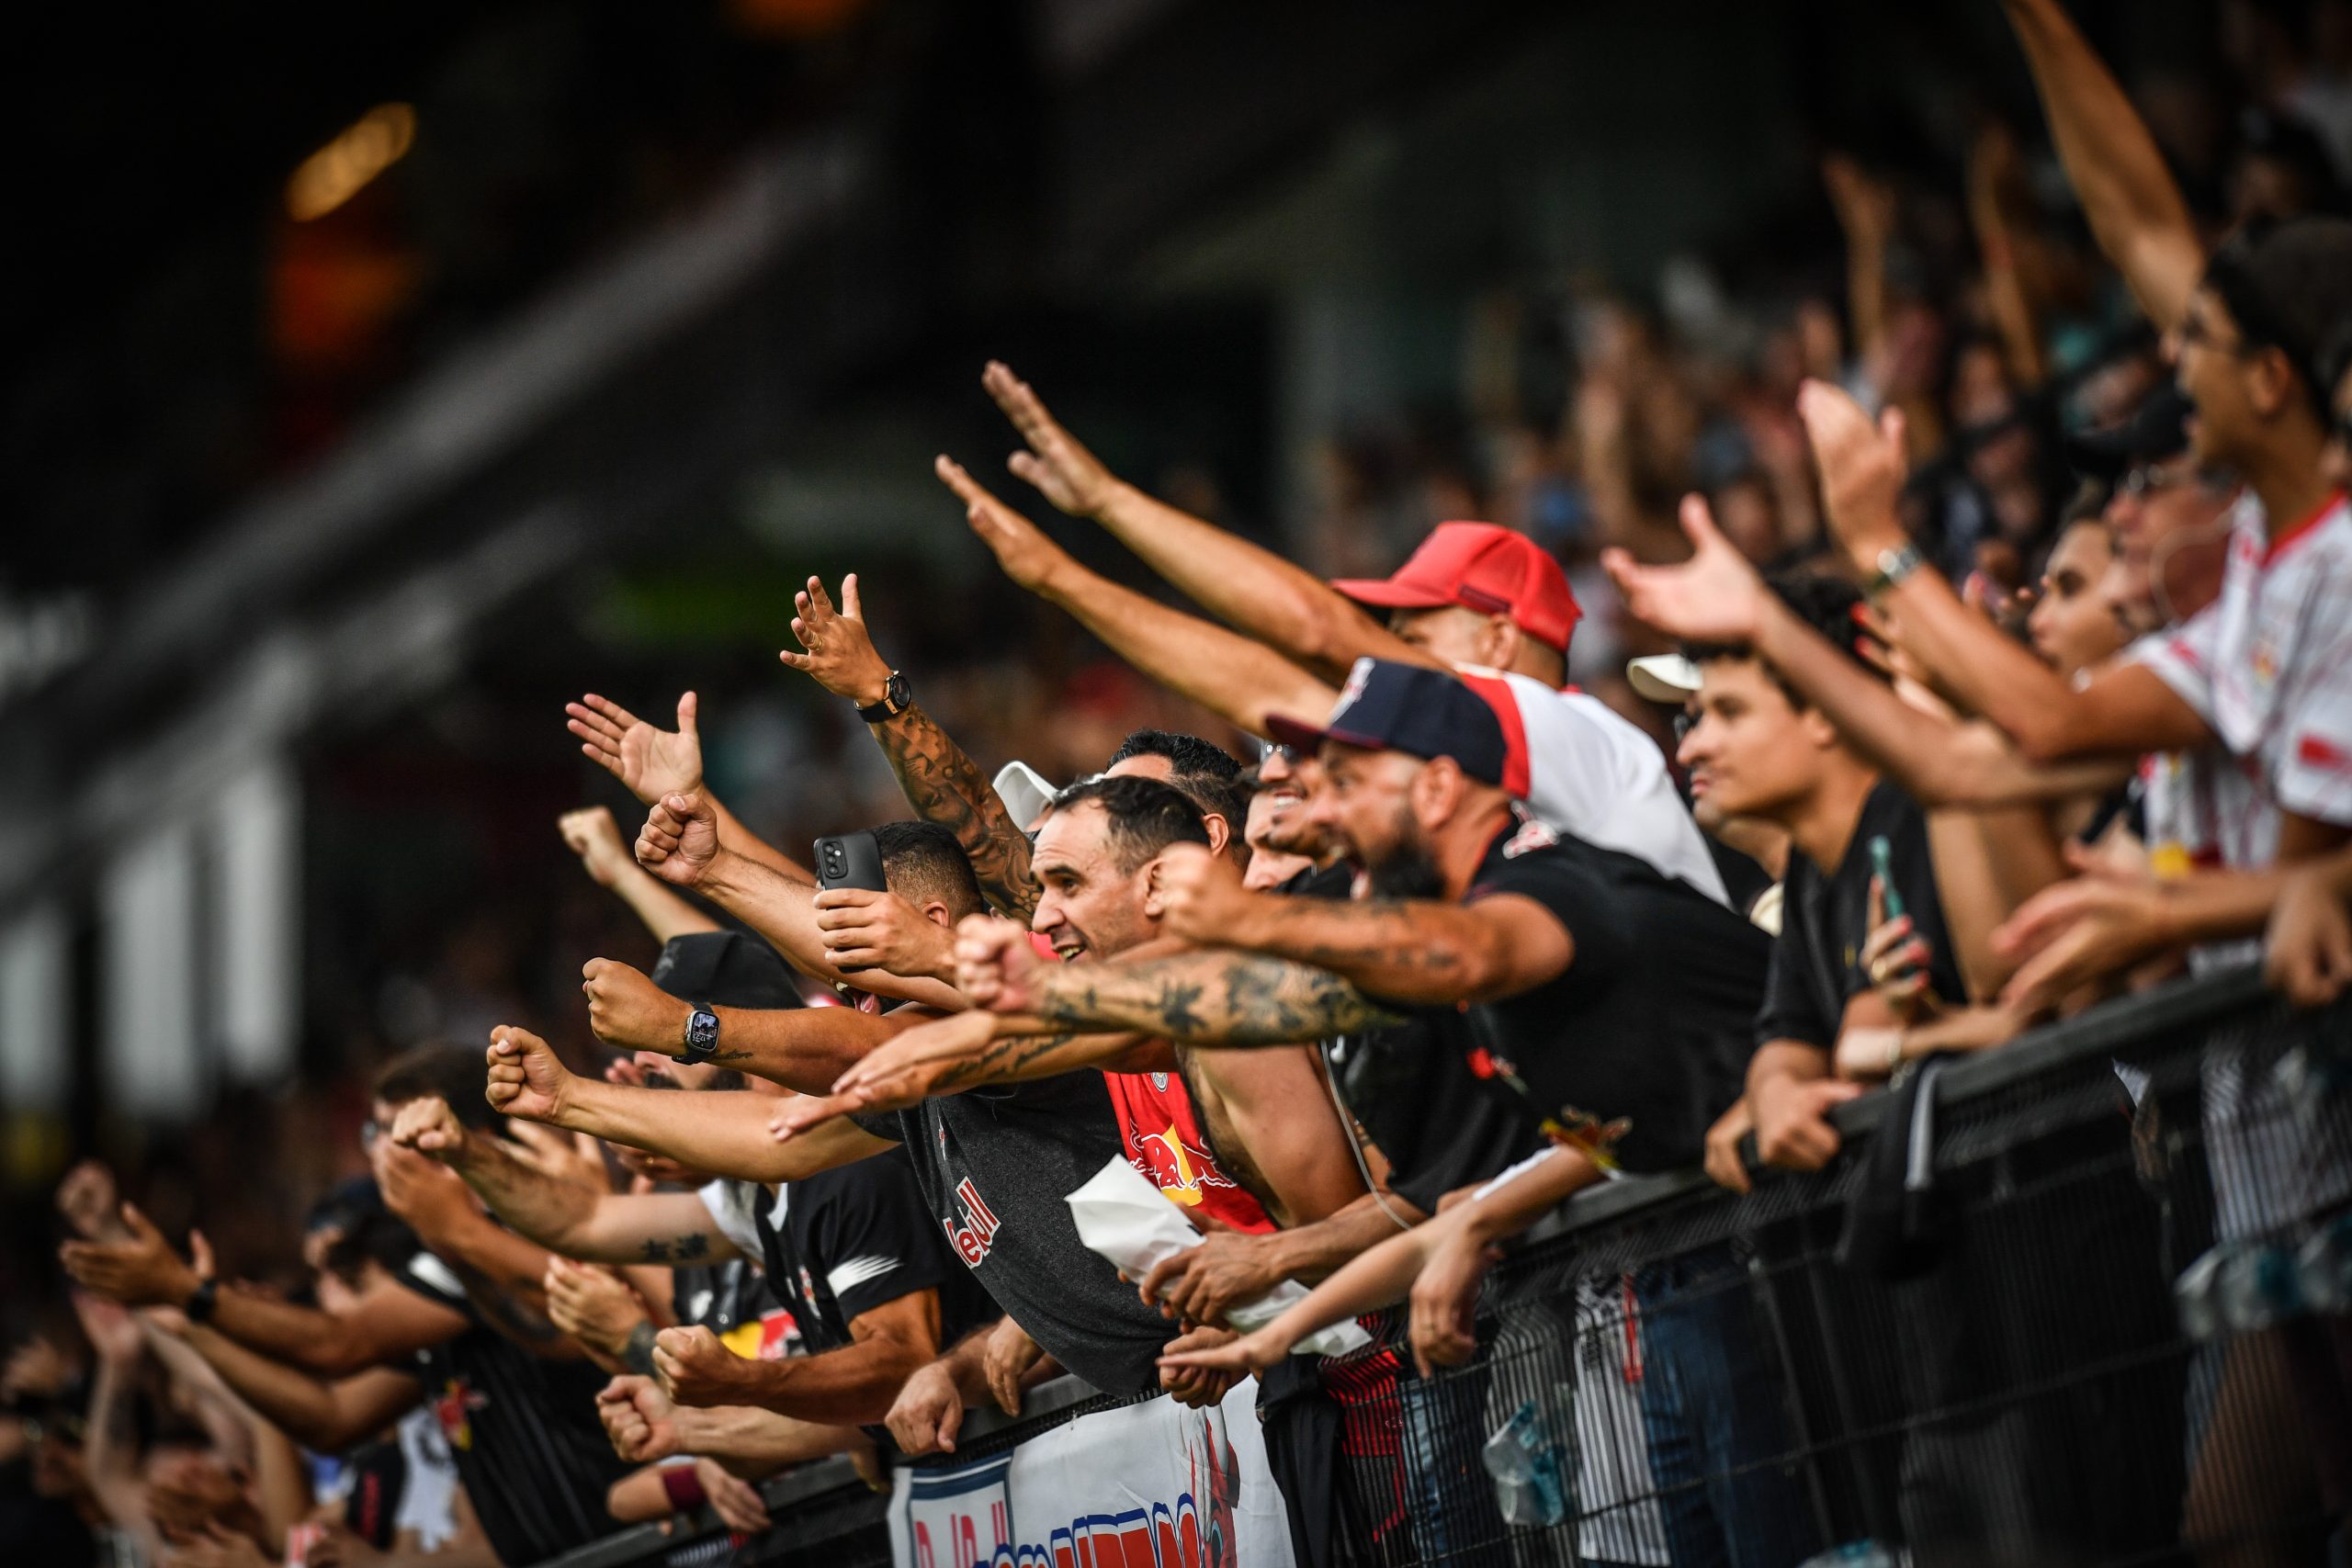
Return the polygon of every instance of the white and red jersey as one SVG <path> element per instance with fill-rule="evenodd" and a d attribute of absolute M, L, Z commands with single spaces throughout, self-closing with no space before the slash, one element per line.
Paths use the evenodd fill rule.
<path fill-rule="evenodd" d="M 2269 807 L 2321 821 L 2352 825 L 2352 509 L 2339 492 L 2312 516 L 2271 541 L 2258 501 L 2248 494 L 2233 514 L 2230 554 L 2218 600 L 2180 626 L 2142 640 L 2128 656 L 2151 669 L 2206 721 L 2228 752 L 2256 763 Z M 2249 833 L 2224 833 L 2224 854 L 2255 841 Z"/>
<path fill-rule="evenodd" d="M 1729 901 L 1720 874 L 1667 768 L 1666 758 L 1654 739 L 1599 700 L 1579 691 L 1556 689 L 1524 674 L 1457 665 L 1457 674 L 1495 709 L 1507 742 L 1505 787 L 1549 826 L 1600 848 L 1624 852 L 1725 904 Z"/>

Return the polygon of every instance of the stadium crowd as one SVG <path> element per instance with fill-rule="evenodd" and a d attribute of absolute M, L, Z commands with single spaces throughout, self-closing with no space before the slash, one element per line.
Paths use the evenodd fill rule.
<path fill-rule="evenodd" d="M 790 853 L 730 813 L 706 779 L 694 694 L 668 728 L 592 694 L 568 709 L 579 744 L 644 805 L 641 823 L 583 808 L 559 824 L 585 871 L 662 943 L 650 968 L 578 953 L 599 1065 L 568 1064 L 538 1018 L 397 1054 L 368 1085 L 357 1174 L 314 1191 L 296 1280 L 230 1278 L 198 1229 L 176 1240 L 85 1164 L 57 1192 L 80 1337 L 28 1340 L 8 1363 L 6 1443 L 27 1474 L 0 1519 L 11 1562 L 532 1563 L 635 1521 L 707 1506 L 741 1533 L 770 1526 L 756 1481 L 837 1452 L 866 1470 L 954 1449 L 964 1416 L 1067 1371 L 1102 1391 L 1211 1404 L 1251 1373 L 1301 1562 L 1346 1561 L 1332 1472 L 1357 1410 L 1399 1411 L 1390 1454 L 1412 1551 L 1433 1562 L 1460 1520 L 1416 1433 L 1448 1419 L 1437 1371 L 1476 1355 L 1476 1304 L 1499 1248 L 1582 1188 L 1696 1166 L 1733 1190 L 1838 1160 L 1842 1101 L 2180 972 L 2259 958 L 2294 1005 L 2332 1002 L 2352 974 L 2352 221 L 2340 217 L 2346 96 L 2281 87 L 2211 186 L 2186 194 L 2156 135 L 2053 0 L 2005 0 L 2088 235 L 2036 218 L 2013 140 L 1987 130 L 1968 166 L 1966 266 L 1942 267 L 1899 180 L 1831 160 L 1849 287 L 1704 335 L 1599 301 L 1561 426 L 1497 436 L 1486 482 L 1416 481 L 1488 516 L 1397 538 L 1395 508 L 1339 466 L 1310 550 L 1330 580 L 1112 474 L 1008 366 L 982 377 L 1019 438 L 1010 472 L 1038 502 L 1102 529 L 1197 611 L 1099 575 L 951 457 L 936 471 L 1008 578 L 1234 735 L 1139 728 L 1068 781 L 979 762 L 867 627 L 861 581 L 807 581 L 781 663 L 856 712 L 905 797 L 905 817 Z M 1787 1448 L 1737 1289 L 1688 1301 L 1645 1278 L 1644 1461 L 1661 1483 L 1663 1547 L 1589 1541 L 1593 1561 L 1796 1563 L 1823 1547 L 1774 1456 Z M 2352 1498 L 2344 1361 L 2285 1339 L 2236 1351 L 2203 1438 L 2282 1432 L 2293 1462 L 2248 1475 L 2196 1463 L 2161 1532 L 2233 1541 L 2305 1493 L 2336 1517 Z M 2352 1200 L 2337 1128 L 2256 1114 L 2257 1082 L 2207 1105 L 2223 1232 L 2308 1225 Z M 1064 1197 L 1124 1157 L 1203 1230 L 1202 1244 L 1131 1280 L 1081 1242 Z M 1389 1342 L 1342 1365 L 1290 1354 L 1314 1330 L 1406 1303 Z M 2232 1139 L 2299 1137 L 2292 1197 L 2233 1176 Z M 1947 1533 L 1907 1466 L 1901 1509 L 1922 1562 L 1930 1540 L 2018 1556 Z M 1313 1288 L 1272 1323 L 1238 1334 L 1227 1313 L 1289 1279 Z"/>

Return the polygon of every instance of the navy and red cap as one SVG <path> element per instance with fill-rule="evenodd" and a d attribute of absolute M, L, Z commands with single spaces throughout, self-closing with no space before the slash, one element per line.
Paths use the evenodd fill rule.
<path fill-rule="evenodd" d="M 1327 721 L 1319 728 L 1296 719 L 1269 715 L 1267 728 L 1276 741 L 1310 755 L 1325 739 L 1368 750 L 1398 750 L 1428 760 L 1450 756 L 1467 776 L 1502 788 L 1509 757 L 1502 726 L 1489 704 L 1453 675 L 1438 670 L 1366 657 L 1357 660 Z"/>
<path fill-rule="evenodd" d="M 1459 605 L 1487 615 L 1504 614 L 1526 635 L 1565 655 L 1581 612 L 1557 559 L 1529 537 L 1512 529 L 1484 522 L 1450 521 L 1440 524 L 1395 573 L 1387 580 L 1336 580 L 1331 587 L 1356 603 L 1388 609 L 1428 609 Z"/>

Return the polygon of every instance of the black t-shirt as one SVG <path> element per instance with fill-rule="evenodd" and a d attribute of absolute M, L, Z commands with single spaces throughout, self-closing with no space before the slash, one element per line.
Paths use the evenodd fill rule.
<path fill-rule="evenodd" d="M 856 1115 L 867 1131 L 903 1142 L 930 1216 L 989 1295 L 1063 1367 L 1105 1393 L 1123 1393 L 1158 1387 L 1157 1356 L 1177 1331 L 1080 1239 L 1065 1197 L 1125 1153 L 1102 1075 L 1089 1071 L 931 1099 L 906 1111 Z"/>
<path fill-rule="evenodd" d="M 1390 1165 L 1388 1187 L 1425 1213 L 1433 1214 L 1445 1193 L 1482 1182 L 1540 1147 L 1543 1138 L 1528 1108 L 1492 1092 L 1474 1073 L 1460 1053 L 1441 1043 L 1432 1022 L 1418 1018 L 1398 1026 L 1353 1033 L 1323 1043 L 1326 1060 L 1344 1102 Z"/>
<path fill-rule="evenodd" d="M 389 1364 L 423 1383 L 425 1405 L 435 1416 L 468 1496 L 496 1554 L 506 1563 L 529 1563 L 558 1554 L 613 1531 L 605 1498 L 612 1483 L 633 1468 L 616 1455 L 596 1415 L 595 1398 L 609 1379 L 586 1359 L 553 1360 L 531 1355 L 481 1322 L 453 1269 L 428 1252 L 418 1254 L 394 1274 L 409 1289 L 466 1314 L 471 1325 L 454 1339 Z"/>
<path fill-rule="evenodd" d="M 1930 952 L 1929 977 L 1938 997 L 1954 1003 L 1966 999 L 1937 888 L 1924 813 L 1898 786 L 1882 779 L 1868 795 L 1845 854 L 1834 873 L 1824 874 L 1804 853 L 1792 850 L 1785 879 L 1781 933 L 1773 949 L 1765 1000 L 1752 1029 L 1755 1045 L 1785 1039 L 1833 1050 L 1849 999 L 1871 987 L 1859 957 L 1869 933 L 1869 886 L 1875 869 L 1871 842 L 1883 835 L 1888 841 L 1893 888 Z"/>
<path fill-rule="evenodd" d="M 753 1211 L 767 1279 L 777 1298 L 792 1312 L 808 1353 L 820 1353 L 852 1344 L 851 1320 L 901 1297 L 927 1289 L 939 1292 L 943 1349 L 997 1314 L 995 1305 L 956 1258 L 929 1213 L 907 1156 L 888 1152 L 781 1186 L 774 1201 Z"/>
<path fill-rule="evenodd" d="M 1430 1024 L 1415 1019 L 1395 1027 L 1353 1033 L 1322 1043 L 1325 1058 L 1341 1100 L 1390 1165 L 1389 1190 L 1425 1213 L 1433 1214 L 1445 1193 L 1488 1179 L 1540 1145 L 1541 1136 L 1527 1108 L 1491 1094 L 1461 1057 L 1437 1045 Z M 1286 896 L 1343 900 L 1351 897 L 1354 877 L 1351 868 L 1342 864 L 1297 874 L 1278 889 Z"/>
<path fill-rule="evenodd" d="M 1574 939 L 1574 960 L 1554 980 L 1493 1002 L 1416 1010 L 1445 1050 L 1467 1062 L 1474 1075 L 1532 1111 L 1546 1130 L 1631 1171 L 1653 1171 L 1697 1164 L 1710 1123 L 1736 1099 L 1748 1052 L 1748 1030 L 1763 990 L 1770 944 L 1749 922 L 1719 903 L 1633 857 L 1596 847 L 1529 820 L 1497 834 L 1465 897 L 1469 904 L 1509 894 L 1529 898 L 1552 913 Z"/>

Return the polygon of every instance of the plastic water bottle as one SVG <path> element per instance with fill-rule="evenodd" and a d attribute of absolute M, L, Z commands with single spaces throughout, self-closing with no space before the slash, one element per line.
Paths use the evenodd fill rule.
<path fill-rule="evenodd" d="M 2326 1315 L 2352 1314 L 2352 1214 L 2345 1214 L 2317 1231 L 2297 1250 L 2296 1268 L 2301 1296 L 2311 1311 Z"/>
<path fill-rule="evenodd" d="M 1801 1563 L 1798 1568 L 1901 1568 L 1905 1559 L 1894 1550 L 1869 1538 L 1841 1544 L 1816 1554 Z"/>
<path fill-rule="evenodd" d="M 2261 1331 L 2304 1313 L 2295 1256 L 2276 1245 L 2245 1247 L 2227 1258 L 2218 1274 L 2215 1293 L 2222 1319 L 2229 1328 L 2240 1332 Z"/>
<path fill-rule="evenodd" d="M 2174 1288 L 2177 1308 L 2183 1333 L 2191 1342 L 2207 1343 L 2219 1337 L 2226 1330 L 2217 1297 L 2217 1277 L 2234 1248 L 2229 1244 L 2220 1244 L 2198 1257 L 2179 1274 Z"/>
<path fill-rule="evenodd" d="M 1492 1480 L 1498 1506 L 1506 1524 L 1515 1528 L 1545 1528 L 1564 1523 L 1571 1513 L 1573 1461 L 1568 1447 L 1559 1439 L 1560 1425 L 1554 1420 L 1550 1398 L 1532 1398 L 1524 1402 L 1482 1448 L 1482 1462 Z"/>

